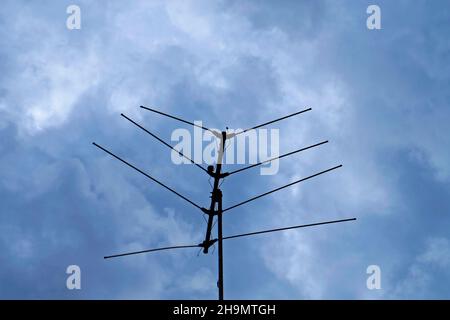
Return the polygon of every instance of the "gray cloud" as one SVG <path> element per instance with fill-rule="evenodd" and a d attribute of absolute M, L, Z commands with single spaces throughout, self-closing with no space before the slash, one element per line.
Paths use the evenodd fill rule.
<path fill-rule="evenodd" d="M 247 127 L 310 105 L 314 112 L 284 122 L 281 128 L 281 153 L 329 138 L 330 144 L 281 162 L 278 176 L 261 178 L 256 170 L 226 180 L 223 188 L 227 205 L 342 162 L 344 168 L 225 215 L 226 234 L 354 216 L 359 222 L 226 243 L 226 290 L 228 298 L 416 298 L 416 288 L 426 288 L 426 297 L 448 297 L 448 291 L 439 279 L 449 277 L 445 270 L 449 204 L 448 199 L 449 160 L 447 127 L 448 79 L 448 14 L 439 9 L 440 2 L 380 2 L 383 14 L 383 31 L 370 33 L 365 27 L 367 1 L 337 4 L 333 1 L 286 2 L 284 6 L 252 2 L 152 2 L 136 1 L 126 5 L 118 1 L 105 4 L 82 1 L 82 31 L 65 30 L 65 4 L 17 2 L 7 1 L 0 17 L 0 82 L 1 246 L 6 258 L 0 269 L 1 297 L 15 298 L 213 298 L 215 293 L 215 256 L 195 257 L 196 252 L 148 255 L 103 262 L 105 254 L 169 244 L 200 242 L 205 226 L 199 213 L 89 145 L 94 140 L 111 148 L 203 205 L 210 187 L 201 172 L 169 164 L 170 152 L 119 118 L 123 111 L 167 139 L 179 125 L 136 109 L 140 104 L 154 106 L 192 120 L 202 119 L 209 127 Z M 65 289 L 65 268 L 70 264 L 82 266 L 83 288 L 79 293 Z M 365 287 L 368 264 L 379 264 L 383 271 L 383 291 L 370 293 Z"/>

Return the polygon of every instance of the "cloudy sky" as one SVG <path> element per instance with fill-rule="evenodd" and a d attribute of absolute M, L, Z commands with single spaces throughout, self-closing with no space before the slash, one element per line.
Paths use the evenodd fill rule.
<path fill-rule="evenodd" d="M 246 128 L 311 106 L 312 111 L 269 127 L 280 130 L 280 153 L 328 139 L 327 145 L 281 160 L 278 175 L 262 176 L 257 168 L 227 178 L 222 186 L 225 207 L 294 180 L 342 163 L 343 168 L 224 213 L 224 235 L 306 223 L 355 217 L 358 221 L 225 242 L 225 297 L 231 299 L 369 299 L 450 298 L 450 136 L 448 128 L 450 121 L 450 3 L 443 1 L 255 1 L 2 1 L 0 7 L 0 258 L 0 298 L 121 299 L 216 299 L 217 251 L 206 256 L 193 249 L 104 260 L 103 255 L 168 245 L 198 243 L 203 239 L 205 224 L 202 213 L 91 145 L 94 141 L 112 150 L 201 205 L 208 206 L 210 186 L 206 175 L 193 165 L 173 165 L 169 150 L 122 118 L 121 111 L 169 141 L 175 128 L 192 128 L 138 108 L 142 104 L 217 128 Z M 81 9 L 81 30 L 66 29 L 66 7 L 76 3 Z M 81 290 L 66 289 L 66 267 L 77 264 L 81 269 Z M 367 8 L 372 3 L 380 6 L 382 30 L 367 30 Z M 366 268 L 377 264 L 381 270 L 381 290 L 368 290 Z M 225 170 L 238 169 L 230 164 Z"/>

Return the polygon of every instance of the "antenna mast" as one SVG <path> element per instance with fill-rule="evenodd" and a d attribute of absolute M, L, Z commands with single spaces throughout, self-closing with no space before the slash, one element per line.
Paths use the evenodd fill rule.
<path fill-rule="evenodd" d="M 223 241 L 225 240 L 262 234 L 315 226 L 353 221 L 357 219 L 355 218 L 336 220 L 299 225 L 259 231 L 223 237 L 223 224 L 222 226 L 223 213 L 227 211 L 283 189 L 342 167 L 341 165 L 330 168 L 282 186 L 231 206 L 225 209 L 222 206 L 222 200 L 223 196 L 220 186 L 220 180 L 230 175 L 279 159 L 328 143 L 328 140 L 317 143 L 252 165 L 229 172 L 222 173 L 222 165 L 224 157 L 226 140 L 231 139 L 238 135 L 306 112 L 311 110 L 311 108 L 305 109 L 277 119 L 234 133 L 227 134 L 226 131 L 218 132 L 172 115 L 150 108 L 141 106 L 141 108 L 158 114 L 202 129 L 211 132 L 220 142 L 217 159 L 215 167 L 211 165 L 206 169 L 201 165 L 197 163 L 148 130 L 138 123 L 122 113 L 121 116 L 144 131 L 151 136 L 192 163 L 205 172 L 214 179 L 209 209 L 202 207 L 137 167 L 94 142 L 93 144 L 97 147 L 171 192 L 198 209 L 208 216 L 207 225 L 204 241 L 199 244 L 181 245 L 164 247 L 105 256 L 106 259 L 146 253 L 176 249 L 195 248 L 202 248 L 205 255 L 209 252 L 209 248 L 217 242 L 218 244 L 218 279 L 217 283 L 219 300 L 224 300 L 223 269 Z M 217 218 L 217 239 L 211 239 L 213 224 L 215 215 Z"/>

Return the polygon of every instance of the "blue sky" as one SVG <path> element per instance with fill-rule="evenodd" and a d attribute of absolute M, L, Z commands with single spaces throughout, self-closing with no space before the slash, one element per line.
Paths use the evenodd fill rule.
<path fill-rule="evenodd" d="M 288 182 L 342 163 L 343 168 L 224 214 L 224 231 L 226 235 L 275 227 L 353 217 L 358 221 L 226 242 L 225 247 L 225 298 L 233 299 L 373 299 L 450 298 L 450 155 L 448 127 L 450 120 L 450 7 L 448 1 L 411 1 L 207 1 L 107 1 L 3 1 L 0 8 L 0 298 L 120 299 L 216 299 L 216 255 L 198 255 L 196 250 L 135 256 L 104 261 L 103 255 L 167 245 L 201 242 L 206 227 L 200 212 L 90 145 L 93 140 L 120 154 L 201 205 L 208 205 L 209 181 L 197 167 L 172 165 L 169 151 L 119 116 L 122 111 L 166 139 L 181 125 L 139 109 L 140 105 L 151 106 L 215 128 L 251 126 L 310 106 L 313 111 L 271 127 L 280 129 L 280 152 L 287 152 L 328 138 L 331 143 L 281 161 L 278 175 L 260 177 L 258 169 L 228 178 L 222 186 L 225 207 Z M 381 7 L 382 30 L 366 29 L 366 7 L 372 3 Z M 66 267 L 75 263 L 81 267 L 82 290 L 66 289 Z M 66 6 L 76 4 L 81 7 L 82 30 L 66 29 Z M 366 267 L 379 264 L 382 273 L 380 290 L 366 289 Z"/>

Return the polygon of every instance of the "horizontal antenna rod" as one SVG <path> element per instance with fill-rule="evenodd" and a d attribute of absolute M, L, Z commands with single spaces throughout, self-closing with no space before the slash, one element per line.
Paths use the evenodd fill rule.
<path fill-rule="evenodd" d="M 168 114 L 154 109 L 142 106 L 139 106 L 142 108 L 149 111 L 165 116 L 170 118 L 184 123 L 189 124 L 193 126 L 198 127 L 204 130 L 209 131 L 213 133 L 215 133 L 214 131 L 208 128 L 201 126 L 189 121 L 182 119 L 178 117 L 174 116 Z"/>
<path fill-rule="evenodd" d="M 288 184 L 270 191 L 254 197 L 242 202 L 225 209 L 221 212 L 224 212 L 250 202 L 275 192 L 293 185 L 304 181 L 320 175 L 336 169 L 342 167 L 342 165 L 339 165 L 334 167 L 320 172 L 310 176 L 301 179 Z"/>
<path fill-rule="evenodd" d="M 193 160 L 186 156 L 181 152 L 177 150 L 160 138 L 139 124 L 122 113 L 121 114 L 122 118 L 123 117 L 144 131 L 163 144 L 172 150 L 176 152 L 181 156 L 183 157 L 207 173 L 209 172 L 205 169 L 205 168 L 198 164 L 193 161 Z"/>
<path fill-rule="evenodd" d="M 185 197 L 166 185 L 151 176 L 140 169 L 129 163 L 111 152 L 104 148 L 94 142 L 93 141 L 93 145 L 97 147 L 115 158 L 132 168 L 145 176 L 173 193 L 197 208 L 201 210 L 202 208 L 198 205 L 192 201 Z"/>
<path fill-rule="evenodd" d="M 328 140 L 319 143 L 290 152 L 277 157 L 272 158 L 255 164 L 249 166 L 233 171 L 229 172 L 228 175 L 234 174 L 251 168 L 267 163 L 273 161 L 277 159 L 281 159 L 282 158 L 299 152 L 304 151 L 308 149 L 316 147 L 329 142 Z"/>
<path fill-rule="evenodd" d="M 235 133 L 234 137 L 235 136 L 244 133 L 251 130 L 256 129 L 260 127 L 266 126 L 266 125 L 286 119 L 303 113 L 312 110 L 312 108 L 308 108 L 283 117 L 267 122 L 244 130 L 240 132 Z"/>
<path fill-rule="evenodd" d="M 186 248 L 190 248 L 199 247 L 199 245 L 182 245 L 180 246 L 174 246 L 158 248 L 146 250 L 132 252 L 120 254 L 105 256 L 104 259 L 108 259 L 112 258 L 125 256 L 139 254 L 152 252 L 159 251 L 175 249 Z"/>
<path fill-rule="evenodd" d="M 300 228 L 316 226 L 328 224 L 332 224 L 336 223 L 352 221 L 356 220 L 356 218 L 351 218 L 347 219 L 337 220 L 317 223 L 307 224 L 281 228 L 273 229 L 271 229 L 260 231 L 236 235 L 224 237 L 223 240 L 249 236 L 267 233 L 282 231 Z"/>
<path fill-rule="evenodd" d="M 302 225 L 273 229 L 266 230 L 248 233 L 240 234 L 224 237 L 223 236 L 223 240 L 231 239 L 261 234 L 288 230 L 315 226 L 345 222 L 352 221 L 356 220 L 356 218 L 350 218 L 348 219 L 336 220 Z M 131 252 L 113 255 L 105 256 L 104 259 L 133 255 L 152 252 L 159 251 L 175 249 L 184 248 L 195 248 L 202 247 L 202 243 L 197 245 L 185 245 L 165 247 L 145 250 Z M 215 242 L 218 240 L 216 239 L 210 241 Z"/>

